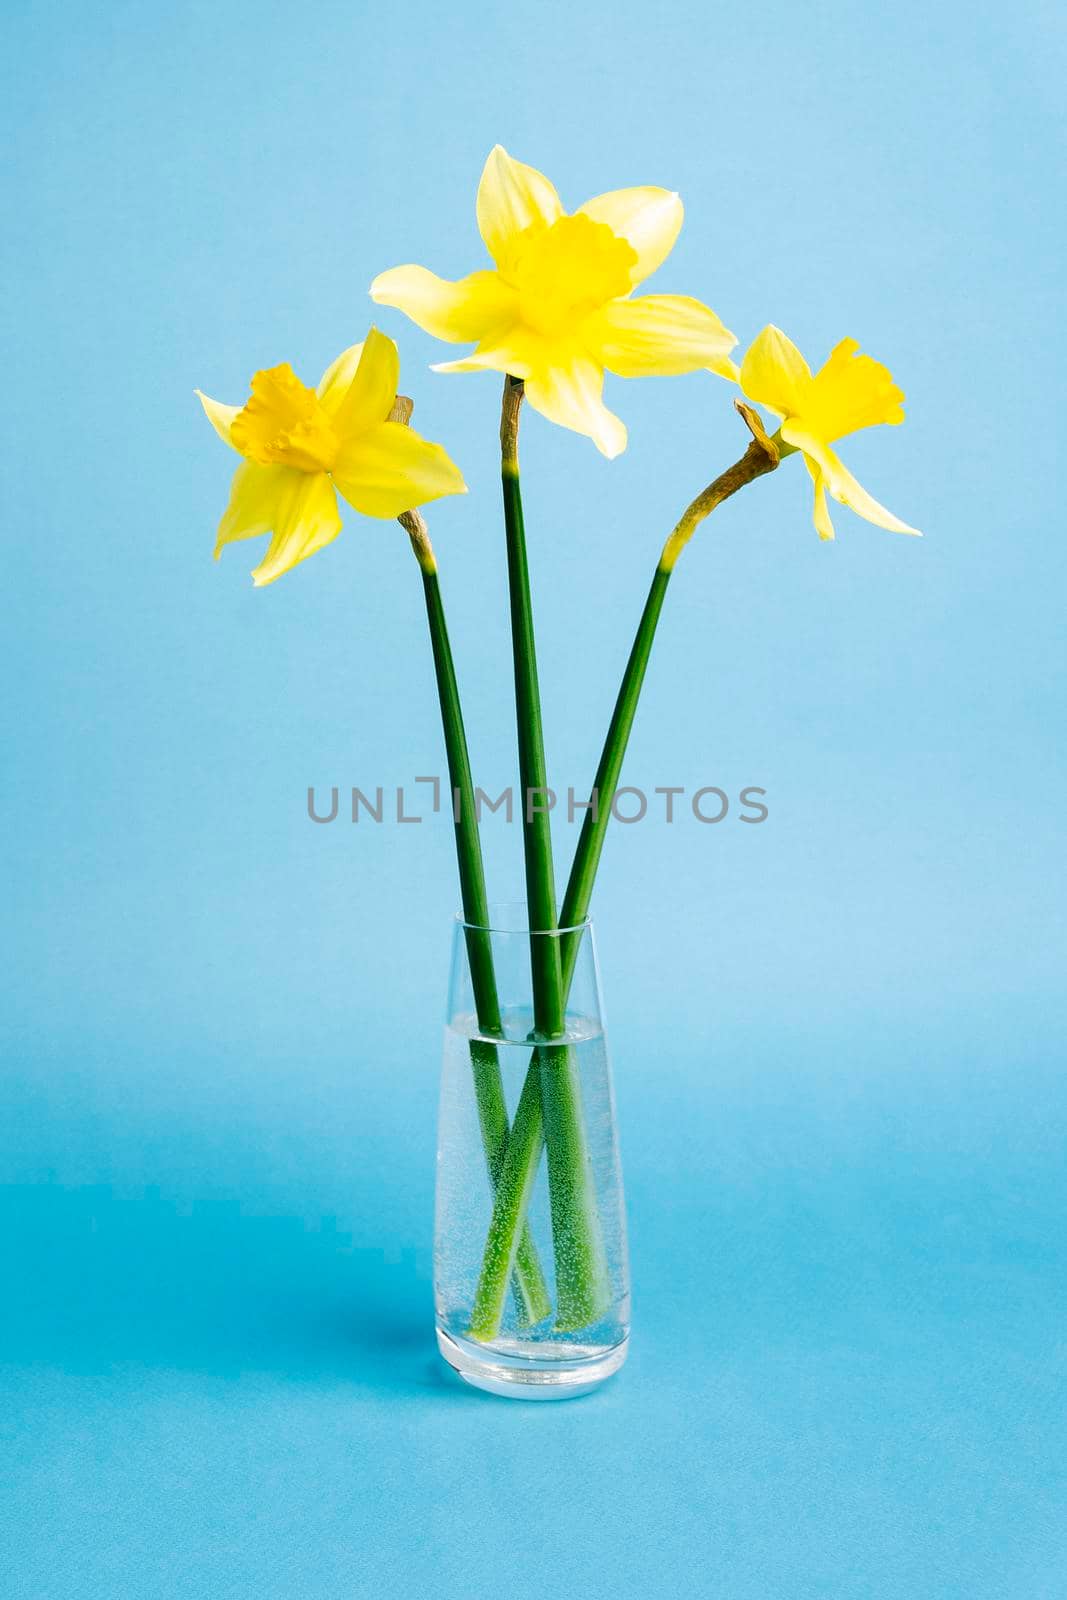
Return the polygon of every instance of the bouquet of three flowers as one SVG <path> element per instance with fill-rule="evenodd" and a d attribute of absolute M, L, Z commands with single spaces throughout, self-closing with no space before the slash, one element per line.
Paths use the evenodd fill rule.
<path fill-rule="evenodd" d="M 412 402 L 399 393 L 399 357 L 394 342 L 375 328 L 334 361 L 313 390 L 285 364 L 255 373 L 243 408 L 200 397 L 214 429 L 241 456 L 215 546 L 264 534 L 271 536 L 253 581 L 268 585 L 332 541 L 342 527 L 339 499 L 367 517 L 401 522 L 420 569 L 451 784 L 461 896 L 441 1109 L 436 1267 L 439 1341 L 446 1358 L 471 1382 L 499 1393 L 578 1394 L 604 1380 L 624 1359 L 629 1331 L 629 1285 L 618 1156 L 589 911 L 606 831 L 667 590 L 679 556 L 701 523 L 722 501 L 799 453 L 813 484 L 815 528 L 823 541 L 834 538 L 827 497 L 885 529 L 915 533 L 862 489 L 833 448 L 839 439 L 862 428 L 903 420 L 903 395 L 885 368 L 844 338 L 815 374 L 786 334 L 768 324 L 735 365 L 736 340 L 712 309 L 688 295 L 635 293 L 668 257 L 683 223 L 682 202 L 671 191 L 645 186 L 601 194 L 568 214 L 550 180 L 497 147 L 488 158 L 477 193 L 477 222 L 491 263 L 455 282 L 413 264 L 385 270 L 370 285 L 374 302 L 398 309 L 434 337 L 474 348 L 436 370 L 501 373 L 500 459 L 526 887 L 522 916 L 504 924 L 490 913 L 474 786 L 437 562 L 420 507 L 466 488 L 449 454 L 411 429 Z M 735 387 L 735 405 L 751 437 L 745 451 L 693 497 L 660 548 L 601 750 L 574 856 L 565 877 L 558 877 L 553 855 L 534 620 L 517 448 L 523 405 L 588 438 L 610 459 L 626 448 L 626 426 L 603 402 L 605 373 L 626 378 L 700 371 Z"/>

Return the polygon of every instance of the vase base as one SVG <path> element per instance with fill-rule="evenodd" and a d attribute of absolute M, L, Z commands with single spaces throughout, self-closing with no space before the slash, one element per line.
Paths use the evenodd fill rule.
<path fill-rule="evenodd" d="M 515 1340 L 512 1348 L 503 1340 L 490 1347 L 447 1332 L 438 1326 L 437 1337 L 440 1354 L 466 1383 L 489 1394 L 523 1400 L 561 1400 L 581 1397 L 597 1389 L 623 1365 L 628 1352 L 628 1337 L 611 1346 L 540 1343 L 533 1354 L 530 1346 Z"/>

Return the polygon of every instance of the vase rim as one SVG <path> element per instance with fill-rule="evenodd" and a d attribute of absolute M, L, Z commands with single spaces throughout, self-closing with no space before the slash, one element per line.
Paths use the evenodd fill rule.
<path fill-rule="evenodd" d="M 526 901 L 513 901 L 493 903 L 488 908 L 488 923 L 469 921 L 462 912 L 457 913 L 454 920 L 457 926 L 467 930 L 499 935 L 547 938 L 558 938 L 566 935 L 579 934 L 592 929 L 592 918 L 588 916 L 577 923 L 550 929 L 530 928 Z"/>

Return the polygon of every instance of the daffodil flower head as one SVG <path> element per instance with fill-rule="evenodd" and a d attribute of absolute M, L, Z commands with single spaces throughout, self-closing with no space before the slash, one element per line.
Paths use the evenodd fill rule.
<path fill-rule="evenodd" d="M 713 312 L 694 298 L 676 295 L 631 296 L 633 292 L 670 254 L 683 221 L 683 206 L 677 194 L 655 187 L 625 189 L 597 196 L 568 215 L 548 177 L 513 159 L 498 145 L 486 161 L 477 196 L 477 224 L 495 266 L 450 282 L 417 265 L 400 266 L 378 275 L 369 291 L 376 302 L 398 308 L 428 333 L 452 343 L 477 342 L 473 354 L 434 368 L 446 372 L 496 370 L 523 379 L 528 402 L 549 419 L 592 439 L 606 456 L 614 457 L 626 447 L 626 427 L 602 402 L 605 369 L 622 377 L 685 373 L 705 368 L 736 382 L 737 368 L 728 355 L 737 341 Z"/>
<path fill-rule="evenodd" d="M 782 417 L 779 435 L 786 445 L 801 452 L 815 485 L 814 523 L 821 540 L 831 540 L 835 537 L 827 506 L 827 493 L 873 524 L 892 531 L 918 535 L 920 531 L 902 522 L 866 492 L 830 447 L 836 439 L 877 424 L 898 424 L 904 420 L 904 395 L 885 366 L 859 351 L 858 341 L 846 338 L 836 345 L 824 365 L 813 375 L 798 348 L 777 328 L 770 324 L 758 335 L 742 361 L 740 380 L 745 395 Z"/>
<path fill-rule="evenodd" d="M 425 440 L 399 421 L 388 420 L 397 398 L 399 359 L 395 342 L 372 327 L 365 341 L 346 350 L 329 366 L 315 390 L 303 384 L 287 363 L 255 373 L 249 399 L 243 407 L 224 405 L 197 391 L 205 412 L 221 438 L 245 459 L 234 474 L 229 502 L 218 529 L 215 557 L 227 543 L 269 533 L 273 535 L 263 560 L 252 573 L 256 586 L 267 585 L 332 541 L 342 528 L 336 492 L 358 511 L 373 518 L 390 519 L 441 496 L 466 492 L 462 476 L 441 446 Z"/>

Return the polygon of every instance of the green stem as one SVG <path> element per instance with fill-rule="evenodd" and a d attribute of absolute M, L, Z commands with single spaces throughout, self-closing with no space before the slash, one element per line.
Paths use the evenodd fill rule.
<path fill-rule="evenodd" d="M 504 463 L 502 477 L 511 617 L 523 840 L 530 932 L 537 934 L 553 934 L 557 927 L 546 766 L 525 533 L 517 463 Z M 564 1026 L 558 940 L 531 938 L 534 1028 L 544 1038 L 557 1038 Z"/>
<path fill-rule="evenodd" d="M 455 837 L 463 911 L 467 929 L 467 949 L 480 1030 L 493 1035 L 501 1034 L 501 1022 L 490 938 L 487 896 L 471 769 L 454 664 L 435 564 L 421 568 L 452 794 Z"/>
<path fill-rule="evenodd" d="M 455 834 L 468 957 L 480 1033 L 503 1036 L 494 968 L 484 871 L 472 775 L 455 670 L 434 556 L 422 518 L 415 512 L 402 517 L 421 569 L 451 786 L 457 802 L 453 807 Z M 470 1041 L 471 1066 L 483 1148 L 495 1196 L 504 1165 L 510 1134 L 503 1083 L 496 1045 L 483 1039 Z M 551 1305 L 532 1235 L 524 1224 L 504 1287 L 512 1279 L 522 1325 L 539 1322 L 551 1312 Z"/>
<path fill-rule="evenodd" d="M 675 563 L 697 527 L 719 504 L 747 483 L 777 467 L 781 452 L 778 438 L 768 439 L 759 416 L 742 402 L 734 402 L 754 438 L 742 458 L 713 481 L 689 505 L 665 543 L 630 652 L 595 777 L 590 807 L 586 811 L 561 911 L 562 945 L 560 968 L 561 1007 L 565 1009 L 581 939 L 581 926 L 588 912 L 612 806 L 666 592 Z M 507 1275 L 539 1159 L 543 1128 L 528 1091 L 534 1075 L 531 1067 L 516 1115 L 494 1212 L 476 1308 L 479 1318 L 479 1338 L 491 1337 L 497 1329 L 506 1293 Z M 549 1166 L 551 1180 L 552 1156 L 550 1143 Z"/>
<path fill-rule="evenodd" d="M 548 1043 L 564 1033 L 565 1002 L 560 961 L 541 706 L 517 450 L 518 422 L 523 390 L 520 380 L 505 379 L 501 424 L 502 486 L 508 569 L 525 868 L 530 929 L 534 1037 L 543 1042 L 534 1055 L 516 1114 L 521 1138 L 509 1141 L 516 1155 L 500 1183 L 472 1316 L 472 1334 L 487 1339 L 497 1332 L 516 1229 L 524 1217 L 539 1158 L 542 1133 L 546 1143 L 556 1276 L 556 1328 L 567 1331 L 590 1325 L 601 1316 L 609 1301 L 608 1272 L 582 1110 L 580 1073 L 570 1048 Z M 533 1084 L 539 1084 L 540 1114 L 536 1111 Z"/>
<path fill-rule="evenodd" d="M 658 622 L 672 571 L 657 566 L 621 684 L 594 781 L 590 805 L 586 810 L 561 911 L 562 939 L 562 974 L 565 991 L 569 991 L 582 934 L 581 926 L 587 915 L 607 828 Z"/>
<path fill-rule="evenodd" d="M 562 969 L 565 993 L 569 987 L 581 935 L 580 926 L 587 916 L 614 799 L 666 592 L 677 559 L 701 522 L 720 504 L 746 484 L 776 468 L 780 459 L 778 441 L 768 439 L 757 414 L 742 403 L 734 402 L 754 437 L 743 456 L 710 484 L 689 505 L 664 544 L 625 669 L 595 777 L 589 806 L 586 810 L 561 910 L 561 927 L 570 930 L 563 938 Z"/>

